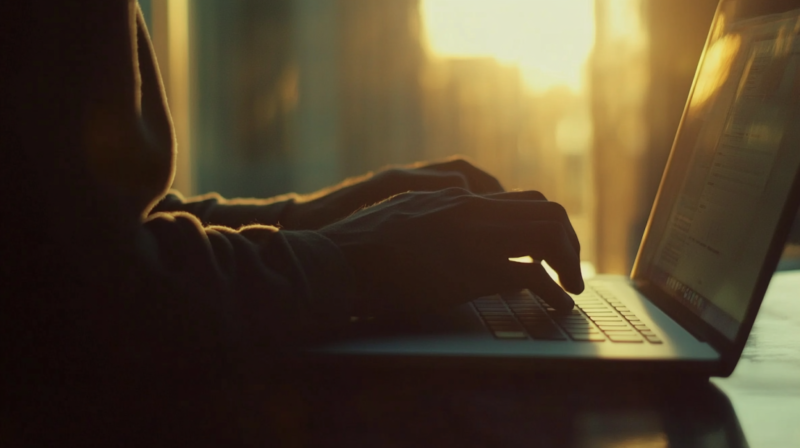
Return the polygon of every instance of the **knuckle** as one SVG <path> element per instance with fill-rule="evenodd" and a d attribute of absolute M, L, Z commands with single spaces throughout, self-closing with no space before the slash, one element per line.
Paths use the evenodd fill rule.
<path fill-rule="evenodd" d="M 544 243 L 549 246 L 554 247 L 558 245 L 561 241 L 561 237 L 563 233 L 563 226 L 557 222 L 549 221 L 543 224 L 543 230 L 547 237 L 546 241 Z"/>
<path fill-rule="evenodd" d="M 466 160 L 463 156 L 456 155 L 444 162 L 442 165 L 446 166 L 448 169 L 456 171 L 470 171 L 474 168 L 471 163 Z"/>
<path fill-rule="evenodd" d="M 397 168 L 389 168 L 382 172 L 381 175 L 389 179 L 406 177 L 408 174 L 405 170 Z"/>
<path fill-rule="evenodd" d="M 546 205 L 547 210 L 551 216 L 560 218 L 565 219 L 567 218 L 567 212 L 565 208 L 560 204 L 556 202 L 548 201 Z"/>
<path fill-rule="evenodd" d="M 472 164 L 462 157 L 461 156 L 457 156 L 452 162 L 453 165 L 458 168 L 468 169 L 473 168 Z"/>
<path fill-rule="evenodd" d="M 441 178 L 446 187 L 466 188 L 467 184 L 467 181 L 465 176 L 459 172 L 449 172 L 441 176 Z"/>

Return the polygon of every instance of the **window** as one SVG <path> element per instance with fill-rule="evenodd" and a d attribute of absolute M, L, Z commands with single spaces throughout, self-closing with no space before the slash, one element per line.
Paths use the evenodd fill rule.
<path fill-rule="evenodd" d="M 602 272 L 627 273 L 632 263 L 717 1 L 711 0 L 245 0 L 214 2 L 192 0 L 140 0 L 156 47 L 177 131 L 179 155 L 175 187 L 188 194 L 215 191 L 229 197 L 274 195 L 291 191 L 308 192 L 382 166 L 463 154 L 499 178 L 506 188 L 537 189 L 566 207 L 581 238 L 584 258 Z"/>

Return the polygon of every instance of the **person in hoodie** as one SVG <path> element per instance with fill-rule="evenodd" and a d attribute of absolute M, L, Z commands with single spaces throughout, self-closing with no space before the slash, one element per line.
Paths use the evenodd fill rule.
<path fill-rule="evenodd" d="M 215 194 L 186 199 L 170 191 L 177 148 L 165 94 L 147 29 L 136 0 L 39 1 L 5 4 L 2 16 L 3 125 L 1 174 L 5 203 L 2 230 L 2 267 L 3 421 L 0 437 L 11 442 L 126 444 L 235 445 L 250 439 L 260 425 L 247 419 L 254 407 L 250 386 L 285 368 L 272 354 L 287 350 L 299 342 L 350 325 L 352 318 L 421 313 L 502 291 L 529 288 L 558 309 L 572 308 L 572 300 L 538 263 L 514 263 L 508 258 L 526 256 L 547 261 L 558 273 L 563 287 L 577 294 L 584 288 L 579 267 L 580 244 L 563 208 L 535 191 L 505 192 L 496 179 L 461 159 L 391 169 L 349 180 L 310 196 L 288 195 L 276 198 L 226 200 Z"/>

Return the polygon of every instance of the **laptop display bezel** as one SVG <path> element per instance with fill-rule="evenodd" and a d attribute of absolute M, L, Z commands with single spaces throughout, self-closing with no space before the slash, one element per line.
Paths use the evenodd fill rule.
<path fill-rule="evenodd" d="M 735 339 L 731 340 L 675 299 L 649 278 L 656 249 L 652 237 L 653 233 L 663 232 L 670 215 L 671 201 L 659 208 L 667 191 L 675 191 L 678 176 L 670 176 L 670 170 L 681 168 L 681 162 L 676 162 L 676 155 L 687 118 L 688 107 L 695 90 L 699 70 L 705 58 L 712 35 L 722 13 L 732 22 L 799 9 L 800 1 L 774 0 L 770 1 L 750 0 L 722 0 L 718 6 L 683 114 L 644 234 L 631 275 L 632 282 L 651 301 L 700 339 L 710 343 L 722 356 L 721 369 L 713 374 L 727 376 L 732 372 L 743 350 L 765 293 L 778 263 L 800 202 L 800 168 L 795 174 L 791 189 L 783 206 L 777 226 L 760 271 L 745 315 Z M 780 144 L 782 148 L 789 143 L 785 141 Z M 793 117 L 799 116 L 795 110 Z"/>

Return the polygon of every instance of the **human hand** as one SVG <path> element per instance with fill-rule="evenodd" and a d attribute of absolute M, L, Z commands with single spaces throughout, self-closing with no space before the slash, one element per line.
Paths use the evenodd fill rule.
<path fill-rule="evenodd" d="M 281 219 L 281 225 L 288 230 L 318 229 L 332 223 L 349 215 L 360 208 L 367 207 L 397 194 L 412 191 L 435 191 L 453 187 L 458 187 L 477 194 L 486 194 L 502 192 L 503 188 L 494 177 L 477 168 L 462 158 L 452 158 L 444 161 L 431 163 L 422 163 L 401 167 L 386 169 L 377 173 L 349 179 L 338 185 L 301 198 L 293 204 Z"/>
<path fill-rule="evenodd" d="M 441 191 L 399 194 L 386 201 L 360 211 L 337 223 L 324 227 L 319 231 L 338 246 L 354 270 L 361 293 L 353 311 L 360 316 L 412 313 L 461 303 L 485 295 L 527 288 L 540 296 L 556 309 L 572 309 L 573 301 L 551 278 L 539 262 L 529 264 L 513 262 L 508 258 L 530 256 L 535 260 L 546 260 L 558 274 L 561 283 L 569 292 L 580 293 L 584 287 L 580 269 L 579 241 L 563 207 L 534 191 L 500 193 L 480 196 L 458 188 L 449 188 Z"/>

